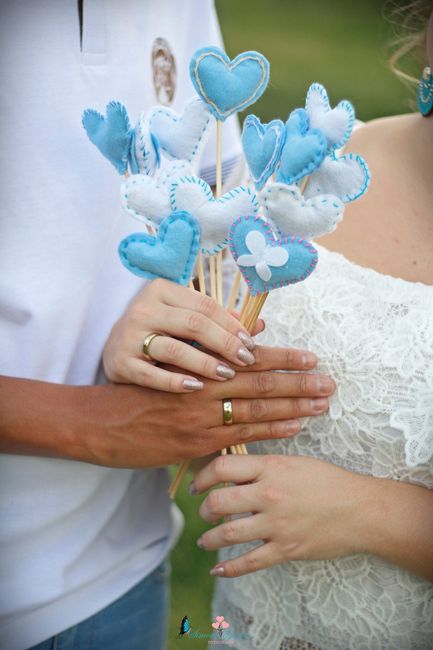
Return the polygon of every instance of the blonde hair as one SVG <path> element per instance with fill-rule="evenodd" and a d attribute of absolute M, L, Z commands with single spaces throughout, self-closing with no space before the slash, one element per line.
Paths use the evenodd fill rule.
<path fill-rule="evenodd" d="M 412 87 L 414 83 L 418 83 L 423 68 L 426 64 L 426 41 L 428 21 L 433 9 L 433 0 L 413 0 L 402 5 L 393 0 L 386 5 L 385 12 L 388 19 L 395 27 L 395 35 L 390 46 L 394 50 L 389 59 L 389 65 L 394 74 L 404 82 Z M 412 74 L 412 70 L 417 73 L 416 77 Z"/>

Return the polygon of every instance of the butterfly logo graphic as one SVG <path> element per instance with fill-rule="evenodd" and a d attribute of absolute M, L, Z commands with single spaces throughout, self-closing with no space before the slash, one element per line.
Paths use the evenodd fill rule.
<path fill-rule="evenodd" d="M 180 630 L 179 633 L 178 638 L 183 637 L 186 633 L 186 635 L 192 630 L 191 625 L 189 619 L 187 615 L 185 615 L 182 619 L 180 626 Z"/>
<path fill-rule="evenodd" d="M 213 628 L 218 631 L 219 636 L 221 639 L 224 630 L 230 627 L 230 624 L 226 621 L 224 616 L 217 616 L 216 615 L 215 620 L 212 624 Z"/>

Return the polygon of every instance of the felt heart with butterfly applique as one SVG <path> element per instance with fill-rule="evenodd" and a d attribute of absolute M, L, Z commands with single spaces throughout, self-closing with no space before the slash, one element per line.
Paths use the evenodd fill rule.
<path fill-rule="evenodd" d="M 121 262 L 129 271 L 138 276 L 151 279 L 160 278 L 165 278 L 182 285 L 187 285 L 190 280 L 194 264 L 199 250 L 200 240 L 200 228 L 196 219 L 187 212 L 182 211 L 173 213 L 162 221 L 156 236 L 144 233 L 133 233 L 121 241 L 118 249 Z"/>
<path fill-rule="evenodd" d="M 123 175 L 127 171 L 130 158 L 130 153 L 133 134 L 126 108 L 120 102 L 112 101 L 106 106 L 106 115 L 105 117 L 97 111 L 93 109 L 88 109 L 83 112 L 82 119 L 83 126 L 90 140 L 99 150 L 113 165 L 119 173 Z"/>
<path fill-rule="evenodd" d="M 303 109 L 295 109 L 290 115 L 285 127 L 286 132 L 284 145 L 281 153 L 280 164 L 277 174 L 276 180 L 290 185 L 300 180 L 305 176 L 311 173 L 320 166 L 326 154 L 327 146 L 326 136 L 318 129 L 310 129 L 307 112 Z"/>
<path fill-rule="evenodd" d="M 259 201 L 264 209 L 264 214 L 278 229 L 281 235 L 295 235 L 307 239 L 316 238 L 334 230 L 339 222 L 343 219 L 345 205 L 337 196 L 327 195 L 318 195 L 306 200 L 302 195 L 299 188 L 295 185 L 289 186 L 282 183 L 273 183 L 266 187 L 259 195 Z"/>
<path fill-rule="evenodd" d="M 355 120 L 355 111 L 353 106 L 349 101 L 345 100 L 340 101 L 334 108 L 331 108 L 327 92 L 325 88 L 319 83 L 313 83 L 307 92 L 305 108 L 308 114 L 310 128 L 318 128 L 325 134 L 328 142 L 328 150 L 334 150 L 342 147 L 350 138 Z"/>
<path fill-rule="evenodd" d="M 269 177 L 274 173 L 275 169 L 278 164 L 285 138 L 285 129 L 284 124 L 281 120 L 277 119 L 262 125 L 259 119 L 254 115 L 248 115 L 243 124 L 242 139 L 242 145 L 246 160 L 254 183 L 257 189 L 261 189 L 265 184 Z"/>
<path fill-rule="evenodd" d="M 367 191 L 371 177 L 368 167 L 364 159 L 360 156 L 356 154 L 346 154 L 339 157 L 327 156 L 318 170 L 311 175 L 304 191 L 305 198 L 310 198 L 320 194 L 331 194 L 336 196 L 344 202 L 350 202 L 359 198 Z"/>
<path fill-rule="evenodd" d="M 181 178 L 171 185 L 170 192 L 171 209 L 176 210 L 187 210 L 193 214 L 200 224 L 201 232 L 201 251 L 205 257 L 216 253 L 227 245 L 227 235 L 230 225 L 235 218 L 246 214 L 256 215 L 259 205 L 255 193 L 249 188 L 242 186 L 236 187 L 218 199 L 214 198 L 210 186 L 200 178 L 193 176 L 187 176 Z"/>
<path fill-rule="evenodd" d="M 273 289 L 305 280 L 314 270 L 317 264 L 317 252 L 311 243 L 297 237 L 287 237 L 278 239 L 268 223 L 263 218 L 245 216 L 236 220 L 231 226 L 229 236 L 229 246 L 233 256 L 248 286 L 252 296 L 268 292 Z"/>
<path fill-rule="evenodd" d="M 207 106 L 198 97 L 193 97 L 184 106 L 183 113 L 179 115 L 171 109 L 163 106 L 154 107 L 149 114 L 148 119 L 149 129 L 156 137 L 163 153 L 170 159 L 180 159 L 191 162 L 199 156 L 207 140 L 211 124 L 211 114 Z"/>
<path fill-rule="evenodd" d="M 262 95 L 269 81 L 269 63 L 263 55 L 254 51 L 248 51 L 240 54 L 232 60 L 219 47 L 209 46 L 197 50 L 190 61 L 190 74 L 192 82 L 197 92 L 218 120 L 224 120 L 233 113 L 244 110 L 248 106 L 255 102 Z"/>

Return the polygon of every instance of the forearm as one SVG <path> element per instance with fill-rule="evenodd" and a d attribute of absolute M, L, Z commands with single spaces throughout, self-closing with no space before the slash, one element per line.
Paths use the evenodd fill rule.
<path fill-rule="evenodd" d="M 5 453 L 63 458 L 92 462 L 92 455 L 85 442 L 87 434 L 95 422 L 91 404 L 95 405 L 99 398 L 98 387 L 82 386 L 70 386 L 39 381 L 7 377 L 0 377 L 0 452 Z"/>
<path fill-rule="evenodd" d="M 366 551 L 375 554 L 392 563 L 417 574 L 433 582 L 433 491 L 426 488 L 394 480 L 365 477 L 367 497 L 363 505 L 364 515 L 361 519 Z"/>

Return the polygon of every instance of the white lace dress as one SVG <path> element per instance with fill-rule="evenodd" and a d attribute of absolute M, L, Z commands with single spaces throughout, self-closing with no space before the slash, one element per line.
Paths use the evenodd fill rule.
<path fill-rule="evenodd" d="M 320 359 L 319 370 L 329 373 L 338 384 L 327 415 L 306 420 L 301 432 L 293 439 L 260 443 L 250 446 L 250 452 L 314 456 L 359 473 L 414 483 L 433 490 L 433 287 L 397 279 L 355 265 L 342 256 L 319 247 L 319 263 L 316 271 L 305 282 L 270 293 L 264 311 L 267 328 L 261 339 L 263 344 L 311 349 Z M 214 600 L 214 614 L 224 615 L 236 637 L 247 635 L 248 639 L 235 641 L 235 647 L 241 650 L 285 650 L 289 649 L 328 650 L 421 650 L 433 648 L 433 584 L 374 556 L 361 554 L 328 561 L 294 561 L 236 579 L 219 579 Z M 234 557 L 248 549 L 249 545 L 239 545 L 222 551 L 222 559 Z"/>

